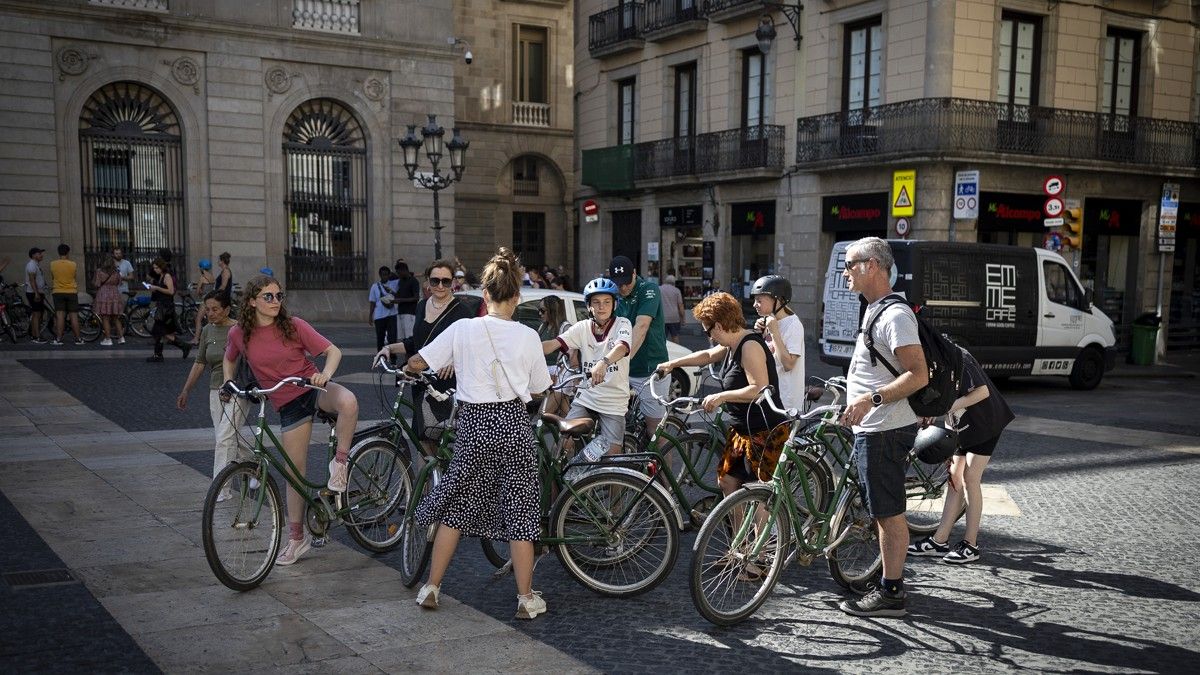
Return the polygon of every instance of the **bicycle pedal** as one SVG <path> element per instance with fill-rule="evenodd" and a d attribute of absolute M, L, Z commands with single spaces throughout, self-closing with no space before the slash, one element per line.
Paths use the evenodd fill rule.
<path fill-rule="evenodd" d="M 313 537 L 310 543 L 313 548 L 320 548 L 325 546 L 327 542 L 327 537 Z"/>

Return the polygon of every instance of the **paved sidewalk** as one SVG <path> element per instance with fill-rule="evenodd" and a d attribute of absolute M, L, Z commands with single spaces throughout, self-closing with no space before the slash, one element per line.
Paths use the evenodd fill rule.
<path fill-rule="evenodd" d="M 82 632 L 74 649 L 97 654 L 96 670 L 218 671 L 231 672 L 263 671 L 299 664 L 324 672 L 508 671 L 530 662 L 545 670 L 583 672 L 587 666 L 444 594 L 440 611 L 426 613 L 414 604 L 415 590 L 404 589 L 397 571 L 333 540 L 293 568 L 276 568 L 263 586 L 253 592 L 235 593 L 218 584 L 207 566 L 200 541 L 200 508 L 210 480 L 165 453 L 194 450 L 212 441 L 209 429 L 128 433 L 17 363 L 0 361 L 0 425 L 21 431 L 0 437 L 0 488 L 32 528 L 14 528 L 6 547 L 31 547 L 38 532 L 59 559 L 85 582 L 87 591 L 103 605 L 96 613 L 102 625 L 108 613 L 149 659 L 113 657 L 109 631 Z M 42 639 L 24 639 L 20 660 L 7 640 L 0 658 L 4 669 L 21 664 L 26 671 L 74 669 L 60 654 L 63 644 L 35 625 L 28 628 Z M 4 572 L 16 571 L 22 564 L 6 558 Z M 35 570 L 48 562 L 29 559 Z"/>

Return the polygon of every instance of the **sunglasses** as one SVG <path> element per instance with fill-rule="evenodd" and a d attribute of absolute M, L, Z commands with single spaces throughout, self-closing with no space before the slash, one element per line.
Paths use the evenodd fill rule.
<path fill-rule="evenodd" d="M 861 263 L 865 263 L 869 262 L 872 258 L 868 258 L 862 259 L 852 261 L 846 260 L 846 268 L 848 269 L 853 267 Z"/>
<path fill-rule="evenodd" d="M 451 287 L 453 283 L 453 278 L 440 278 L 430 277 L 428 281 L 431 288 L 435 287 L 440 285 L 446 287 Z"/>
<path fill-rule="evenodd" d="M 257 298 L 262 300 L 267 303 L 272 304 L 277 303 L 282 303 L 285 297 L 285 293 L 281 291 L 276 293 L 268 292 L 258 295 Z"/>
<path fill-rule="evenodd" d="M 704 332 L 706 336 L 711 338 L 711 333 L 714 328 L 715 328 L 715 323 L 714 325 L 707 327 L 703 327 L 703 324 L 702 326 L 703 332 Z"/>

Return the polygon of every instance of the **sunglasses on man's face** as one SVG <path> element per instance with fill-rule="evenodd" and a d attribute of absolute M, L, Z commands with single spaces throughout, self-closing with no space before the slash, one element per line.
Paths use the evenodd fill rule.
<path fill-rule="evenodd" d="M 285 297 L 285 293 L 281 291 L 275 293 L 269 292 L 261 293 L 256 297 L 269 304 L 282 303 Z"/>
<path fill-rule="evenodd" d="M 428 279 L 431 287 L 435 287 L 440 285 L 446 287 L 451 287 L 453 283 L 453 278 L 440 278 L 432 277 Z"/>

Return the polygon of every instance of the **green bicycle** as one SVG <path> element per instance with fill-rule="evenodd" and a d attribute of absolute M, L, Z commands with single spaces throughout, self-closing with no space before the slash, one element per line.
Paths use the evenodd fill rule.
<path fill-rule="evenodd" d="M 729 626 L 748 618 L 767 600 L 784 568 L 797 559 L 807 566 L 817 556 L 825 556 L 832 577 L 839 585 L 857 592 L 865 591 L 878 575 L 882 565 L 875 526 L 860 496 L 849 431 L 835 423 L 842 407 L 837 403 L 817 407 L 805 413 L 777 408 L 769 387 L 757 400 L 790 419 L 791 431 L 769 482 L 747 484 L 721 501 L 705 521 L 694 544 L 689 580 L 693 604 L 706 620 L 718 626 Z M 821 419 L 818 425 L 805 427 L 806 421 Z M 828 464 L 835 462 L 836 473 Z"/>
<path fill-rule="evenodd" d="M 251 590 L 267 578 L 275 563 L 285 522 L 276 472 L 306 501 L 305 523 L 316 544 L 322 543 L 330 527 L 343 523 L 354 541 L 371 552 L 386 552 L 399 544 L 401 537 L 400 511 L 411 491 L 409 459 L 389 446 L 377 445 L 356 448 L 349 454 L 348 487 L 345 493 L 330 492 L 324 484 L 310 481 L 282 450 L 282 445 L 266 423 L 265 408 L 267 397 L 285 386 L 316 387 L 306 378 L 289 377 L 270 388 L 235 389 L 235 394 L 259 403 L 258 418 L 254 428 L 254 460 L 230 464 L 219 472 L 206 495 L 202 515 L 202 538 L 206 559 L 215 576 L 227 587 L 240 591 Z M 318 420 L 330 424 L 327 462 L 336 450 L 335 417 L 319 411 Z M 276 452 L 269 452 L 266 445 L 269 440 Z"/>

